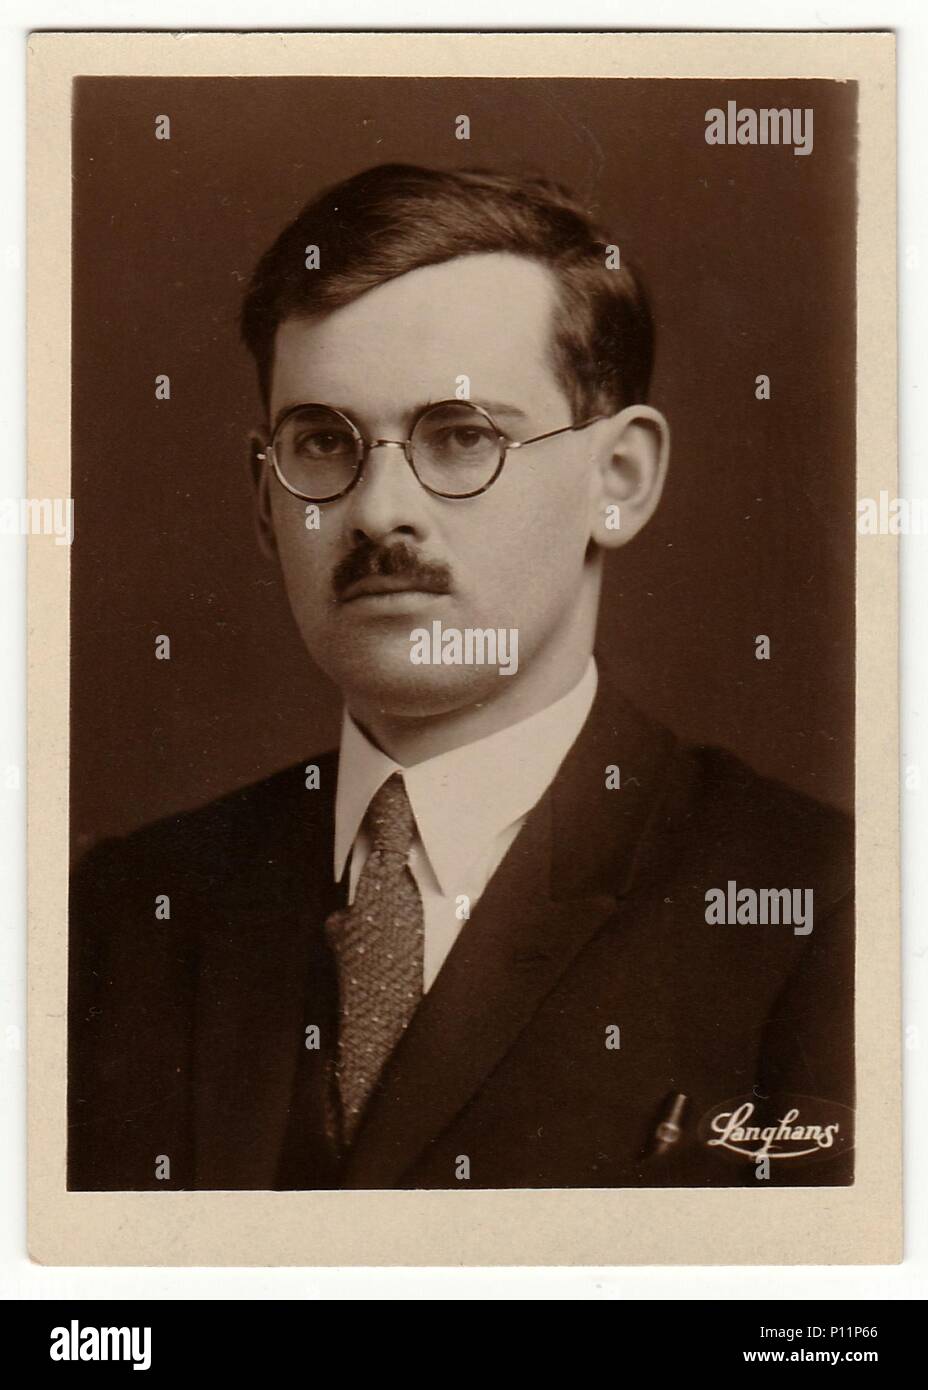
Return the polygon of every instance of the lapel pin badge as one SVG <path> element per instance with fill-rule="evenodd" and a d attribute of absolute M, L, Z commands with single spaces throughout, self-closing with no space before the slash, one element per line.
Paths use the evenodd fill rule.
<path fill-rule="evenodd" d="M 651 1152 L 652 1156 L 659 1156 L 669 1152 L 679 1140 L 682 1133 L 682 1119 L 689 1099 L 684 1093 L 674 1093 L 664 1110 L 664 1114 L 654 1132 Z"/>

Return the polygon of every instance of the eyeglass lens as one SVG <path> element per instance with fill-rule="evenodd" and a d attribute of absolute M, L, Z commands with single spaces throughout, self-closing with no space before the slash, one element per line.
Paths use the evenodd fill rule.
<path fill-rule="evenodd" d="M 466 402 L 435 405 L 424 412 L 417 421 L 410 440 L 413 467 L 421 483 L 444 496 L 462 496 L 482 490 L 493 478 L 499 466 L 503 447 L 498 434 L 484 414 Z M 320 500 L 337 495 L 351 484 L 365 446 L 346 418 L 329 407 L 307 406 L 291 413 L 280 424 L 274 443 L 276 463 L 288 486 L 308 498 Z"/>

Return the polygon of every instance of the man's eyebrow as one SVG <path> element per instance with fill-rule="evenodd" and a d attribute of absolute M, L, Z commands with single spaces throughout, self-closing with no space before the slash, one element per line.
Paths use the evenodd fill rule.
<path fill-rule="evenodd" d="M 471 404 L 478 405 L 494 418 L 498 416 L 525 422 L 529 417 L 525 412 L 513 404 L 478 397 L 462 400 L 459 404 Z M 272 426 L 272 432 L 276 429 L 283 417 L 291 411 L 303 405 L 324 405 L 339 412 L 355 423 L 358 418 L 351 407 L 330 401 L 315 401 L 303 400 L 285 404 L 277 411 Z M 440 403 L 434 399 L 417 403 L 406 412 L 406 418 L 411 422 L 429 406 Z M 452 403 L 459 403 L 452 398 L 447 398 Z"/>
<path fill-rule="evenodd" d="M 352 419 L 351 412 L 342 407 L 329 402 L 317 401 L 306 398 L 292 401 L 281 406 L 276 413 L 271 425 L 271 433 L 275 431 L 284 417 L 296 409 L 312 405 L 325 405 L 338 411 Z"/>
<path fill-rule="evenodd" d="M 489 401 L 483 398 L 471 398 L 470 403 L 480 406 L 492 416 L 500 415 L 523 421 L 528 419 L 527 414 L 517 406 L 502 402 Z"/>

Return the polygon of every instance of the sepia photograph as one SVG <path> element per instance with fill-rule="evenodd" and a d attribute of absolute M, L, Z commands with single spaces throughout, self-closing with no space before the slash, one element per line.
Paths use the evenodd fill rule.
<path fill-rule="evenodd" d="M 111 833 L 78 864 L 72 895 L 69 1181 L 78 1188 L 412 1186 L 544 1187 L 755 1182 L 761 1162 L 813 1184 L 850 1181 L 853 1096 L 853 835 L 844 815 L 852 769 L 854 492 L 854 86 L 830 84 L 518 84 L 263 81 L 154 83 L 86 78 L 76 83 L 72 804 L 75 837 Z M 229 329 L 236 321 L 257 382 L 251 394 Z M 685 474 L 662 530 L 655 521 L 675 471 Z M 241 479 L 249 453 L 252 512 Z"/>
<path fill-rule="evenodd" d="M 59 521 L 69 580 L 64 1189 L 67 1194 L 527 1193 L 671 1191 L 739 1191 L 740 1212 L 857 1183 L 859 848 L 855 849 L 861 673 L 856 569 L 862 537 L 885 520 L 885 499 L 859 488 L 861 82 L 824 76 L 673 76 L 98 72 L 77 67 L 70 86 L 70 490 Z"/>

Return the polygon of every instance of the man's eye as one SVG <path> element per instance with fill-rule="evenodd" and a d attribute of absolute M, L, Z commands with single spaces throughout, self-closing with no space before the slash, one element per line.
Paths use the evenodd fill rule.
<path fill-rule="evenodd" d="M 310 458 L 325 458 L 343 455 L 352 452 L 352 441 L 350 436 L 330 431 L 309 433 L 298 436 L 294 442 L 294 448 L 297 453 Z"/>
<path fill-rule="evenodd" d="M 432 432 L 430 440 L 431 447 L 440 451 L 453 453 L 457 455 L 483 452 L 489 447 L 495 447 L 495 437 L 487 430 L 478 426 L 449 426 Z"/>
<path fill-rule="evenodd" d="M 454 432 L 455 443 L 465 449 L 473 448 L 484 442 L 487 437 L 485 432 L 475 427 L 459 427 Z"/>

